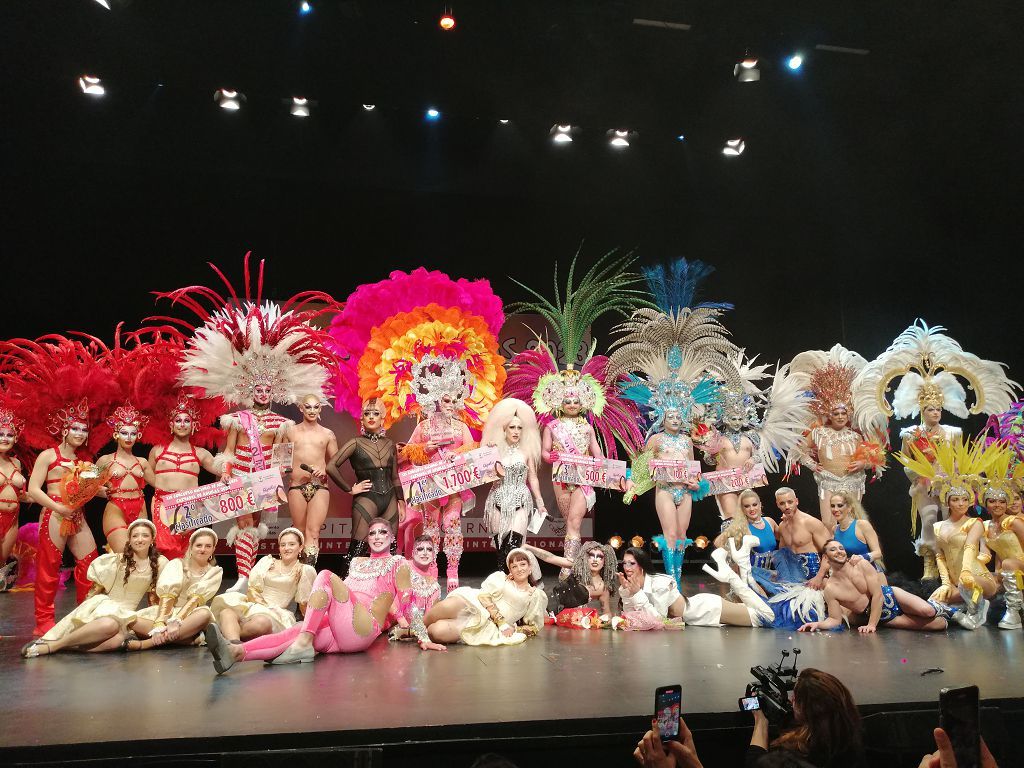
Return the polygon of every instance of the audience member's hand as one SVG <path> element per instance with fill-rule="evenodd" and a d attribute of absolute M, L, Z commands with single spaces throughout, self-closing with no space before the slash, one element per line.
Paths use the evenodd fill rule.
<path fill-rule="evenodd" d="M 933 754 L 925 755 L 920 762 L 919 768 L 959 768 L 956 759 L 949 737 L 943 729 L 937 727 L 934 731 L 934 738 L 938 750 Z M 999 768 L 996 762 L 982 737 L 980 742 L 981 760 L 981 768 Z"/>
<path fill-rule="evenodd" d="M 657 720 L 652 720 L 652 729 L 645 733 L 634 752 L 634 757 L 639 765 L 652 768 L 703 768 L 697 754 L 692 734 L 681 717 L 679 723 L 679 741 L 662 742 L 659 734 Z"/>

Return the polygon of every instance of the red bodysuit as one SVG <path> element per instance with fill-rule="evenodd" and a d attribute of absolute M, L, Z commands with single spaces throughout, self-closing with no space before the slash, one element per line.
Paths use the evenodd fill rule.
<path fill-rule="evenodd" d="M 173 533 L 164 518 L 162 499 L 169 494 L 179 492 L 155 488 L 152 515 L 157 531 L 155 542 L 158 551 L 170 560 L 183 557 L 186 551 L 191 531 Z M 202 463 L 191 444 L 189 452 L 172 452 L 167 445 L 154 462 L 154 467 L 158 467 L 161 462 L 171 463 L 175 467 L 170 469 L 154 469 L 154 475 L 169 474 L 182 474 L 196 479 L 196 485 L 198 485 L 199 471 Z M 195 464 L 195 471 L 185 467 Z"/>
<path fill-rule="evenodd" d="M 19 498 L 0 500 L 0 540 L 4 539 L 11 527 L 17 524 L 20 505 L 19 499 L 25 488 L 25 478 L 14 464 L 14 468 L 9 476 L 0 472 L 0 493 L 7 488 L 13 489 Z"/>
<path fill-rule="evenodd" d="M 112 474 L 109 481 L 110 487 L 106 499 L 121 511 L 125 521 L 123 525 L 116 526 L 105 532 L 105 536 L 109 538 L 110 534 L 117 530 L 126 529 L 132 523 L 139 518 L 145 504 L 143 489 L 145 485 L 144 472 L 140 461 L 136 458 L 134 464 L 130 467 L 124 465 L 115 457 L 113 464 L 125 470 L 118 474 Z M 137 488 L 133 489 L 122 490 L 121 485 L 129 474 L 136 480 Z"/>

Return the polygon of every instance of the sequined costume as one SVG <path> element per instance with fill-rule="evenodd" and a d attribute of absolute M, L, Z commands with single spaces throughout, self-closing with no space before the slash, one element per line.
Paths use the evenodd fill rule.
<path fill-rule="evenodd" d="M 528 485 L 529 466 L 521 451 L 516 448 L 511 448 L 502 455 L 501 459 L 504 475 L 492 484 L 484 506 L 484 517 L 489 531 L 494 538 L 502 565 L 507 558 L 508 552 L 524 543 L 530 516 L 535 508 L 534 498 Z"/>
<path fill-rule="evenodd" d="M 314 581 L 311 593 L 312 603 L 307 605 L 303 622 L 283 631 L 250 640 L 242 644 L 245 660 L 272 660 L 284 653 L 300 633 L 307 632 L 313 635 L 313 647 L 317 653 L 352 653 L 366 650 L 391 622 L 406 611 L 411 598 L 410 568 L 403 557 L 385 552 L 353 559 L 342 590 L 337 590 L 332 584 L 334 576 L 330 571 L 321 571 Z M 315 599 L 316 592 L 321 594 L 321 599 Z"/>
<path fill-rule="evenodd" d="M 291 603 L 306 604 L 317 572 L 312 566 L 297 562 L 287 571 L 275 557 L 268 555 L 260 559 L 252 569 L 246 593 L 226 592 L 214 597 L 211 608 L 215 617 L 228 608 L 235 609 L 242 620 L 259 614 L 270 619 L 274 633 L 295 625 L 294 612 L 290 609 Z"/>
<path fill-rule="evenodd" d="M 111 618 L 117 621 L 121 632 L 125 632 L 139 618 L 139 604 L 151 589 L 152 573 L 148 566 L 143 570 L 136 566 L 129 575 L 125 584 L 124 553 L 110 553 L 98 557 L 89 565 L 88 578 L 94 585 L 94 593 L 43 635 L 42 641 L 53 641 L 64 638 L 74 630 L 100 618 Z M 167 563 L 166 558 L 160 557 L 157 571 L 161 574 Z"/>

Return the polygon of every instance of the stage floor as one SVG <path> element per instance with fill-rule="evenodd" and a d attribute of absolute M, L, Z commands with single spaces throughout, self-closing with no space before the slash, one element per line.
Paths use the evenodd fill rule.
<path fill-rule="evenodd" d="M 23 661 L 19 647 L 30 639 L 33 594 L 0 595 L 0 689 L 4 694 L 0 745 L 23 758 L 27 748 L 77 744 L 76 754 L 145 754 L 156 741 L 188 739 L 190 751 L 209 749 L 215 738 L 217 749 L 260 748 L 261 738 L 274 735 L 282 745 L 361 745 L 435 736 L 489 726 L 508 729 L 542 721 L 547 732 L 579 733 L 586 721 L 620 721 L 641 726 L 652 711 L 654 688 L 682 682 L 684 712 L 694 716 L 732 712 L 737 726 L 746 721 L 735 711 L 754 664 L 776 664 L 782 649 L 801 648 L 799 667 L 817 667 L 840 676 L 862 706 L 937 702 L 939 688 L 978 684 L 985 700 L 1020 697 L 1020 662 L 1024 660 L 1024 633 L 987 628 L 971 633 L 955 627 L 942 634 L 889 630 L 867 637 L 848 632 L 805 635 L 776 630 L 692 628 L 679 632 L 614 632 L 546 628 L 539 637 L 510 649 L 452 646 L 447 653 L 422 652 L 412 645 L 378 641 L 367 653 L 319 657 L 315 663 L 284 667 L 242 662 L 222 677 L 215 676 L 207 650 L 174 648 L 134 654 L 66 654 Z M 59 595 L 58 615 L 71 606 L 72 594 Z M 936 666 L 944 672 L 921 674 Z"/>

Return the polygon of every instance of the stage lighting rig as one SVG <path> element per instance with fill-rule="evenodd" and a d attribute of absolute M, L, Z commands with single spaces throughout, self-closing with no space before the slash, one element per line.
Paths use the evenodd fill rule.
<path fill-rule="evenodd" d="M 289 105 L 290 114 L 296 117 L 309 117 L 313 106 L 316 103 L 304 97 L 293 97 L 285 102 Z"/>
<path fill-rule="evenodd" d="M 606 132 L 606 136 L 608 140 L 609 146 L 618 149 L 624 149 L 629 147 L 631 142 L 638 137 L 638 132 L 625 129 L 611 129 Z"/>

